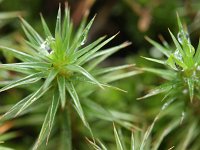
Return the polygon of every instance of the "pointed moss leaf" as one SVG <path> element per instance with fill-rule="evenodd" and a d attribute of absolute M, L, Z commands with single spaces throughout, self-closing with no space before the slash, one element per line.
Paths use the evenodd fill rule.
<path fill-rule="evenodd" d="M 180 45 L 175 37 L 169 29 L 169 32 L 171 36 L 176 47 L 181 54 L 183 58 L 184 54 L 184 53 Z"/>
<path fill-rule="evenodd" d="M 48 110 L 47 115 L 46 113 L 45 119 L 43 123 L 42 128 L 41 130 L 38 138 L 35 145 L 34 146 L 33 150 L 36 150 L 42 142 L 46 139 L 46 143 L 47 145 L 48 141 L 53 125 L 55 116 L 58 108 L 59 102 L 59 98 L 58 91 L 55 91 L 52 101 L 51 105 Z"/>
<path fill-rule="evenodd" d="M 165 64 L 165 61 L 151 58 L 145 57 L 142 56 L 142 58 L 146 59 L 147 60 L 161 64 Z"/>
<path fill-rule="evenodd" d="M 186 135 L 182 140 L 182 141 L 178 147 L 177 145 L 177 148 L 183 150 L 190 149 L 190 146 L 195 138 L 196 138 L 196 133 L 199 132 L 195 129 L 199 128 L 196 126 L 198 126 L 196 120 L 192 122 L 188 125 L 190 126 L 186 129 Z"/>
<path fill-rule="evenodd" d="M 35 92 L 34 93 L 22 106 L 17 112 L 15 115 L 16 118 L 20 113 L 21 113 L 27 108 L 31 105 L 41 97 L 45 94 L 44 93 L 51 87 L 49 87 L 43 90 L 43 87 L 41 87 Z"/>
<path fill-rule="evenodd" d="M 33 72 L 33 70 L 29 68 L 21 67 L 15 64 L 0 64 L 0 69 L 3 69 L 13 71 L 19 72 L 25 74 L 32 74 Z"/>
<path fill-rule="evenodd" d="M 58 10 L 56 23 L 55 32 L 55 38 L 58 38 L 58 36 L 61 36 L 61 7 L 59 4 L 59 9 Z"/>
<path fill-rule="evenodd" d="M 72 54 L 70 53 L 75 52 L 76 49 L 85 44 L 88 34 L 89 30 L 90 29 L 95 17 L 93 17 L 93 18 L 88 24 L 82 32 L 81 34 L 82 26 L 78 29 L 80 29 L 77 34 L 78 34 L 78 37 L 75 38 L 75 42 L 73 44 L 70 48 L 68 54 Z M 84 25 L 84 22 L 83 23 Z"/>
<path fill-rule="evenodd" d="M 90 129 L 90 128 L 86 120 L 83 112 L 82 107 L 79 100 L 77 93 L 72 82 L 66 82 L 66 87 L 71 97 L 73 102 L 74 102 L 76 110 L 83 122 L 85 126 L 89 129 Z"/>
<path fill-rule="evenodd" d="M 21 62 L 23 63 L 18 63 L 6 64 L 2 64 L 3 66 L 7 66 L 6 65 L 12 68 L 12 67 L 21 68 L 27 68 L 42 69 L 47 69 L 52 65 L 50 63 L 36 62 Z"/>
<path fill-rule="evenodd" d="M 145 71 L 153 73 L 158 75 L 165 79 L 170 80 L 174 79 L 176 77 L 176 73 L 172 71 L 168 70 L 161 69 L 147 68 L 140 68 L 144 71 Z"/>
<path fill-rule="evenodd" d="M 34 83 L 38 81 L 42 78 L 41 73 L 37 73 L 30 75 L 20 79 L 16 81 L 14 81 L 4 87 L 0 89 L 0 92 L 5 91 L 12 88 L 23 85 L 30 84 Z"/>
<path fill-rule="evenodd" d="M 174 83 L 170 82 L 168 83 L 166 83 L 159 86 L 150 91 L 147 95 L 143 96 L 144 97 L 136 98 L 139 100 L 147 98 L 161 93 L 166 92 L 172 89 L 174 85 Z"/>
<path fill-rule="evenodd" d="M 100 78 L 100 81 L 103 81 L 105 83 L 109 83 L 123 79 L 134 76 L 135 75 L 142 73 L 141 71 L 135 70 L 134 71 L 124 72 L 120 72 L 110 73 L 106 74 Z"/>
<path fill-rule="evenodd" d="M 58 71 L 54 69 L 53 68 L 50 72 L 43 85 L 43 89 L 46 89 L 51 83 L 55 78 L 58 73 Z"/>
<path fill-rule="evenodd" d="M 25 28 L 33 37 L 36 42 L 37 40 L 37 43 L 42 43 L 43 41 L 43 40 L 40 36 L 31 26 L 31 25 L 22 18 L 20 18 L 22 22 L 22 23 Z"/>
<path fill-rule="evenodd" d="M 99 140 L 98 141 L 98 142 L 101 147 L 101 149 L 99 150 L 108 150 L 104 144 Z"/>
<path fill-rule="evenodd" d="M 50 37 L 48 36 L 52 37 L 52 35 L 46 23 L 46 22 L 43 17 L 41 13 L 40 15 L 41 19 L 44 32 L 45 32 L 46 37 Z"/>
<path fill-rule="evenodd" d="M 155 47 L 162 53 L 168 57 L 169 57 L 170 53 L 168 50 L 158 43 L 154 41 L 148 37 L 146 35 L 145 39 Z"/>
<path fill-rule="evenodd" d="M 66 38 L 67 36 L 68 31 L 70 24 L 70 12 L 68 8 L 65 8 L 65 12 L 64 17 L 62 24 L 62 38 Z"/>
<path fill-rule="evenodd" d="M 84 64 L 87 60 L 89 58 L 93 55 L 100 49 L 104 46 L 114 38 L 115 38 L 115 37 L 118 33 L 117 34 L 111 37 L 105 41 L 101 43 L 97 46 L 81 57 L 77 60 L 76 64 L 80 65 L 79 64 L 81 65 Z"/>
<path fill-rule="evenodd" d="M 154 143 L 153 144 L 152 150 L 158 150 L 161 143 L 165 137 L 169 134 L 170 134 L 170 132 L 176 128 L 179 124 L 180 123 L 179 120 L 173 120 L 168 126 L 167 124 L 167 128 L 166 126 L 163 131 L 160 133 L 159 134 L 161 135 L 157 136 L 157 137 Z"/>
<path fill-rule="evenodd" d="M 61 76 L 58 76 L 57 79 L 59 91 L 61 103 L 61 107 L 64 108 L 65 107 L 66 99 L 66 93 L 65 88 L 66 90 L 65 83 L 65 77 Z"/>
<path fill-rule="evenodd" d="M 97 52 L 86 61 L 87 62 L 91 62 L 89 63 L 88 64 L 87 69 L 90 70 L 94 69 L 96 66 L 102 62 L 111 55 L 116 52 L 127 46 L 131 44 L 130 42 L 125 42 L 121 44 L 121 45 L 106 49 L 107 50 L 104 50 Z"/>
<path fill-rule="evenodd" d="M 149 137 L 149 136 L 151 133 L 153 129 L 155 124 L 158 120 L 160 118 L 161 114 L 164 110 L 170 106 L 170 105 L 175 99 L 174 98 L 170 100 L 163 104 L 163 105 L 159 112 L 154 119 L 152 123 L 149 127 L 145 133 L 140 146 L 140 150 L 144 150 L 146 143 L 147 145 L 147 141 Z"/>
<path fill-rule="evenodd" d="M 0 120 L 5 120 L 14 118 L 16 115 L 16 114 L 27 101 L 28 100 L 32 97 L 34 93 L 33 93 L 29 95 L 28 96 L 21 100 L 17 103 L 10 109 L 2 116 L 1 115 Z"/>
<path fill-rule="evenodd" d="M 94 149 L 95 150 L 107 150 L 107 148 L 101 143 L 102 142 L 98 140 L 98 144 L 97 146 L 97 142 L 89 140 L 87 137 L 86 139 L 89 143 Z"/>
<path fill-rule="evenodd" d="M 88 61 L 89 61 L 97 57 L 104 55 L 107 55 L 105 56 L 109 55 L 109 56 L 114 53 L 121 49 L 126 47 L 132 44 L 130 43 L 132 42 L 125 42 L 121 44 L 117 46 L 116 46 L 106 49 L 102 50 L 97 52 L 88 59 Z"/>
<path fill-rule="evenodd" d="M 114 67 L 110 67 L 104 68 L 97 70 L 94 71 L 94 75 L 101 75 L 106 73 L 110 73 L 111 72 L 125 69 L 130 68 L 136 65 L 132 64 L 129 64 L 127 65 L 123 65 Z"/>
<path fill-rule="evenodd" d="M 177 19 L 179 30 L 180 31 L 184 30 L 183 29 L 183 25 L 182 24 L 179 16 L 177 12 Z"/>
<path fill-rule="evenodd" d="M 74 54 L 76 58 L 78 58 L 85 54 L 95 47 L 97 45 L 104 39 L 105 39 L 105 35 L 104 37 L 101 37 L 92 43 L 85 47 L 75 52 L 77 53 Z"/>
<path fill-rule="evenodd" d="M 122 146 L 122 144 L 119 137 L 118 133 L 114 124 L 113 123 L 114 130 L 114 134 L 117 147 L 117 150 L 124 150 Z"/>
<path fill-rule="evenodd" d="M 135 145 L 135 141 L 133 132 L 132 131 L 131 138 L 131 145 L 130 150 L 136 150 Z"/>
<path fill-rule="evenodd" d="M 194 79 L 190 78 L 188 78 L 187 81 L 189 91 L 190 99 L 191 103 L 193 101 L 194 93 Z"/>
<path fill-rule="evenodd" d="M 22 25 L 22 28 L 25 34 L 29 41 L 31 41 L 32 45 L 35 47 L 39 47 L 41 43 L 42 42 L 38 43 L 37 39 L 36 41 L 35 39 L 25 27 L 26 26 Z M 36 49 L 34 49 L 38 51 L 40 50 Z"/>
<path fill-rule="evenodd" d="M 20 51 L 10 48 L 2 46 L 0 46 L 0 49 L 6 52 L 6 53 L 10 53 L 16 57 L 17 58 L 23 61 L 37 61 L 37 58 L 34 57 L 30 55 Z"/>
<path fill-rule="evenodd" d="M 198 65 L 200 61 L 200 38 L 199 41 L 198 45 L 194 58 L 194 60 L 196 64 L 194 65 Z"/>
<path fill-rule="evenodd" d="M 99 82 L 100 81 L 98 81 L 88 72 L 83 68 L 81 66 L 75 65 L 68 65 L 67 68 L 72 71 L 80 73 L 85 76 L 85 77 L 89 79 L 98 85 L 99 87 L 103 88 Z"/>

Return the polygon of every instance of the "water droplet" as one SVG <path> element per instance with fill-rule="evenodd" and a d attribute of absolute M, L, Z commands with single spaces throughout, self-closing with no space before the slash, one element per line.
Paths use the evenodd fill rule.
<path fill-rule="evenodd" d="M 185 32 L 183 30 L 181 31 L 177 34 L 177 36 L 179 43 L 183 44 L 183 41 L 185 37 L 188 42 L 189 40 L 189 35 Z"/>
<path fill-rule="evenodd" d="M 50 46 L 52 43 L 53 42 L 55 42 L 55 39 L 52 37 L 47 37 L 45 41 L 41 44 L 40 48 L 42 49 L 45 54 L 51 54 L 52 52 L 52 50 Z"/>
<path fill-rule="evenodd" d="M 188 92 L 187 88 L 186 90 L 185 88 L 182 92 L 183 94 L 187 94 Z"/>
<path fill-rule="evenodd" d="M 174 53 L 174 57 L 178 59 L 180 61 L 182 61 L 182 56 L 180 52 L 178 51 L 180 50 L 176 50 Z"/>

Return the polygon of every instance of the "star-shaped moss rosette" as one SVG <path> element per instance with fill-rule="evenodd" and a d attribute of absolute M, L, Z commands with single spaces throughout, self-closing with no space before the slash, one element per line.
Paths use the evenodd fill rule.
<path fill-rule="evenodd" d="M 189 93 L 190 100 L 192 101 L 194 97 L 194 95 L 199 96 L 200 81 L 199 79 L 200 71 L 199 73 L 200 53 L 200 42 L 197 48 L 196 52 L 190 41 L 189 35 L 187 31 L 183 26 L 179 18 L 177 16 L 179 31 L 177 35 L 177 38 L 171 33 L 170 29 L 169 32 L 175 45 L 175 49 L 169 46 L 166 41 L 163 40 L 163 46 L 147 37 L 145 38 L 153 45 L 162 53 L 167 57 L 167 60 L 161 60 L 150 58 L 143 57 L 146 59 L 160 64 L 161 64 L 165 65 L 167 69 L 144 68 L 141 70 L 143 70 L 157 74 L 167 80 L 169 81 L 157 87 L 151 91 L 146 95 L 137 99 L 141 99 L 149 97 L 161 93 L 165 93 L 165 95 L 164 99 L 169 98 L 177 98 L 185 94 Z"/>
<path fill-rule="evenodd" d="M 9 84 L 0 89 L 0 92 L 16 87 L 27 85 L 36 84 L 40 85 L 39 88 L 16 104 L 6 113 L 1 117 L 1 121 L 13 118 L 26 113 L 27 108 L 31 108 L 31 105 L 43 97 L 47 96 L 52 98 L 38 139 L 34 148 L 35 150 L 46 138 L 48 140 L 54 121 L 58 109 L 65 110 L 67 109 L 66 104 L 69 101 L 65 101 L 70 98 L 78 114 L 86 127 L 90 130 L 90 128 L 86 120 L 76 89 L 76 85 L 82 85 L 88 83 L 101 88 L 108 87 L 121 90 L 106 83 L 134 75 L 141 72 L 128 69 L 134 65 L 126 65 L 114 67 L 100 68 L 96 66 L 112 54 L 130 44 L 129 42 L 125 42 L 118 46 L 99 51 L 102 47 L 112 40 L 116 35 L 106 39 L 102 37 L 88 45 L 84 46 L 90 28 L 94 20 L 94 17 L 86 26 L 86 17 L 84 18 L 76 32 L 70 19 L 70 14 L 67 6 L 65 9 L 65 14 L 62 22 L 61 15 L 61 10 L 59 6 L 55 29 L 55 34 L 53 36 L 41 14 L 41 18 L 44 31 L 46 37 L 43 38 L 21 17 L 22 27 L 28 39 L 27 44 L 30 46 L 26 53 L 8 47 L 0 46 L 0 49 L 8 53 L 10 53 L 21 61 L 20 63 L 4 64 L 0 64 L 0 69 L 3 69 L 18 72 L 24 76 L 21 79 L 13 81 Z M 123 71 L 125 69 L 129 71 Z M 83 89 L 87 91 L 89 89 Z"/>

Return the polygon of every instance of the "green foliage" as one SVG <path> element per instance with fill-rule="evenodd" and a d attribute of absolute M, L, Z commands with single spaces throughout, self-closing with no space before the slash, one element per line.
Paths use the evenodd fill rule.
<path fill-rule="evenodd" d="M 44 141 L 48 142 L 49 137 L 54 124 L 54 121 L 59 111 L 65 111 L 68 105 L 72 102 L 75 109 L 84 124 L 89 130 L 92 133 L 91 129 L 86 119 L 76 88 L 79 85 L 91 83 L 93 87 L 99 87 L 103 89 L 108 87 L 121 90 L 120 89 L 107 84 L 107 83 L 140 73 L 140 71 L 133 71 L 121 73 L 117 73 L 125 68 L 129 68 L 133 66 L 131 65 L 103 68 L 96 70 L 97 65 L 100 63 L 113 53 L 130 44 L 127 42 L 115 47 L 103 51 L 99 51 L 102 47 L 112 40 L 116 35 L 113 36 L 105 40 L 105 36 L 100 38 L 88 45 L 84 47 L 89 31 L 94 20 L 94 17 L 86 26 L 86 16 L 75 33 L 73 25 L 70 19 L 70 13 L 66 6 L 65 11 L 62 22 L 60 6 L 59 8 L 56 23 L 54 36 L 51 32 L 41 14 L 42 23 L 45 35 L 45 38 L 42 37 L 31 27 L 32 26 L 21 17 L 22 27 L 28 39 L 27 43 L 30 47 L 28 53 L 25 53 L 8 47 L 0 46 L 1 50 L 11 54 L 21 61 L 20 63 L 0 64 L 0 69 L 15 71 L 23 74 L 20 79 L 12 81 L 7 85 L 0 89 L 1 92 L 20 86 L 29 85 L 29 86 L 37 84 L 38 88 L 15 105 L 1 117 L 1 121 L 14 118 L 25 114 L 27 109 L 31 108 L 33 104 L 43 99 L 47 95 L 51 98 L 49 104 L 39 136 L 33 148 L 33 149 L 37 149 Z M 71 143 L 71 140 L 67 134 L 67 140 L 70 140 L 66 143 Z M 62 122 L 67 126 L 69 120 Z M 69 125 L 66 130 L 71 130 Z"/>
<path fill-rule="evenodd" d="M 150 39 L 151 38 L 146 37 L 146 39 L 165 55 L 167 58 L 167 60 L 161 60 L 149 58 L 144 57 L 145 59 L 158 63 L 165 65 L 165 66 L 170 69 L 166 69 L 160 70 L 162 69 L 148 68 L 143 68 L 143 70 L 150 72 L 155 73 L 164 78 L 168 80 L 169 81 L 151 91 L 150 93 L 143 97 L 138 99 L 146 98 L 150 96 L 156 95 L 160 93 L 166 93 L 165 99 L 178 98 L 183 92 L 186 96 L 188 92 L 191 102 L 193 101 L 195 95 L 198 96 L 199 82 L 199 45 L 198 47 L 195 54 L 195 50 L 190 41 L 188 32 L 187 31 L 183 26 L 178 16 L 178 21 L 179 31 L 177 35 L 177 38 L 171 33 L 170 29 L 169 32 L 175 45 L 175 50 L 173 50 L 173 48 L 166 46 L 164 47 Z M 166 44 L 166 41 L 162 41 L 165 42 Z"/>

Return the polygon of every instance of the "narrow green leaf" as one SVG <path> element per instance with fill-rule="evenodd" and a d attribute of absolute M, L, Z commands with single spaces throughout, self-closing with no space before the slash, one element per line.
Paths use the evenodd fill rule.
<path fill-rule="evenodd" d="M 125 69 L 135 66 L 134 64 L 129 64 L 127 65 L 123 65 L 119 66 L 111 67 L 104 68 L 97 70 L 94 71 L 94 75 L 100 75 L 111 72 Z"/>
<path fill-rule="evenodd" d="M 120 140 L 119 136 L 114 124 L 113 123 L 114 131 L 115 139 L 117 146 L 117 150 L 124 150 L 122 146 L 122 144 Z"/>
<path fill-rule="evenodd" d="M 85 20 L 83 20 L 82 24 L 80 25 L 83 25 L 79 28 L 80 30 L 76 33 L 78 33 L 78 37 L 75 37 L 75 41 L 72 46 L 71 48 L 70 46 L 69 53 L 70 55 L 74 50 L 74 53 L 76 49 L 75 48 L 79 47 L 85 44 L 85 43 L 87 39 L 88 33 L 92 25 L 95 18 L 95 15 L 88 24 L 83 31 L 81 31 L 83 27 L 84 23 L 85 25 Z"/>
<path fill-rule="evenodd" d="M 164 129 L 160 135 L 158 136 L 153 144 L 152 150 L 158 150 L 161 143 L 165 137 L 169 134 L 170 134 L 171 131 L 175 129 L 173 128 L 175 128 L 179 125 L 180 121 L 178 120 L 176 120 L 171 122 L 170 121 L 169 126 L 168 124 L 166 128 L 164 128 Z"/>
<path fill-rule="evenodd" d="M 26 26 L 22 25 L 22 28 L 25 34 L 28 39 L 32 44 L 33 45 L 35 46 L 33 47 L 38 47 L 43 43 L 40 42 L 39 44 L 37 40 L 35 40 L 35 39 L 25 27 Z M 39 51 L 39 49 L 36 49 L 34 50 Z"/>
<path fill-rule="evenodd" d="M 196 66 L 199 65 L 200 59 L 200 39 L 199 37 L 199 41 L 197 49 L 194 57 L 194 61 Z"/>
<path fill-rule="evenodd" d="M 66 93 L 65 88 L 66 90 L 65 83 L 65 77 L 61 76 L 58 76 L 57 79 L 59 91 L 61 103 L 61 107 L 64 109 L 66 102 Z"/>
<path fill-rule="evenodd" d="M 148 37 L 146 35 L 145 39 L 155 47 L 162 53 L 168 57 L 170 56 L 170 52 L 164 47 L 158 43 L 154 41 Z"/>
<path fill-rule="evenodd" d="M 32 61 L 37 61 L 37 58 L 34 57 L 30 55 L 25 53 L 18 50 L 17 50 L 10 48 L 2 46 L 0 46 L 0 49 L 7 53 L 11 53 L 13 55 L 17 58 L 23 61 L 29 61 L 27 62 Z"/>
<path fill-rule="evenodd" d="M 170 100 L 163 104 L 163 105 L 159 113 L 157 114 L 152 123 L 149 127 L 145 133 L 140 146 L 140 150 L 144 150 L 145 146 L 150 135 L 153 129 L 155 124 L 160 117 L 162 112 L 170 106 L 170 104 L 176 99 L 172 99 Z"/>
<path fill-rule="evenodd" d="M 28 76 L 27 76 L 16 81 L 12 81 L 11 83 L 0 89 L 0 92 L 2 92 L 15 87 L 23 85 L 30 84 L 34 83 L 40 80 L 42 78 L 41 74 L 42 75 L 41 73 L 34 73 L 36 74 L 32 74 Z"/>
<path fill-rule="evenodd" d="M 105 39 L 105 35 L 104 37 L 101 37 L 92 43 L 85 47 L 77 51 L 76 52 L 74 55 L 77 59 L 78 58 L 85 54 L 95 47 L 97 45 L 104 39 Z"/>
<path fill-rule="evenodd" d="M 130 150 L 136 150 L 135 145 L 135 141 L 133 132 L 132 131 L 131 138 L 131 146 Z"/>
<path fill-rule="evenodd" d="M 42 126 L 40 133 L 35 145 L 34 144 L 33 150 L 36 150 L 42 142 L 46 139 L 46 143 L 47 145 L 48 141 L 53 125 L 55 116 L 58 108 L 59 102 L 59 98 L 58 91 L 56 90 L 52 99 L 52 101 L 51 105 L 48 110 L 47 115 L 46 113 L 45 119 Z"/>
<path fill-rule="evenodd" d="M 58 36 L 61 36 L 61 7 L 59 3 L 59 7 L 58 10 L 56 23 L 55 32 L 55 38 L 57 39 Z"/>
<path fill-rule="evenodd" d="M 188 78 L 187 81 L 189 91 L 190 99 L 191 103 L 192 103 L 194 95 L 194 79 L 190 78 Z"/>
<path fill-rule="evenodd" d="M 121 73 L 118 72 L 105 74 L 104 76 L 100 77 L 100 79 L 99 80 L 104 82 L 105 83 L 109 83 L 120 80 L 121 79 L 127 78 L 141 73 L 143 72 L 136 70 L 128 72 L 119 72 Z"/>
<path fill-rule="evenodd" d="M 33 73 L 33 70 L 30 68 L 26 68 L 22 66 L 22 67 L 15 64 L 0 64 L 0 69 L 8 70 L 18 72 L 25 74 L 28 74 L 29 75 Z"/>
<path fill-rule="evenodd" d="M 176 47 L 183 57 L 185 55 L 180 45 L 175 37 L 169 29 L 169 32 L 171 36 Z"/>
<path fill-rule="evenodd" d="M 120 45 L 114 47 L 99 51 L 100 52 L 97 52 L 89 58 L 87 60 L 85 63 L 88 62 L 90 62 L 87 67 L 88 70 L 92 70 L 93 69 L 99 64 L 102 62 L 111 55 L 116 52 L 120 50 L 125 47 L 129 46 L 132 43 L 128 42 L 125 42 Z M 95 60 L 92 60 L 93 59 Z"/>
<path fill-rule="evenodd" d="M 51 83 L 55 78 L 58 73 L 58 71 L 54 69 L 53 68 L 50 72 L 43 85 L 43 89 L 46 89 Z"/>
<path fill-rule="evenodd" d="M 40 15 L 41 19 L 43 28 L 45 33 L 46 37 L 52 37 L 52 35 L 49 29 L 47 24 L 46 23 L 46 22 L 43 17 L 41 13 Z"/>
<path fill-rule="evenodd" d="M 193 121 L 188 128 L 186 132 L 187 132 L 185 137 L 183 138 L 181 143 L 180 144 L 178 148 L 182 150 L 186 150 L 191 148 L 189 147 L 194 138 L 195 138 L 196 134 L 198 131 L 195 129 L 199 128 L 197 127 L 197 123 L 194 121 Z"/>
<path fill-rule="evenodd" d="M 161 64 L 165 64 L 167 62 L 165 61 L 156 59 L 140 56 L 143 58 L 147 60 Z"/>
<path fill-rule="evenodd" d="M 90 129 L 89 125 L 85 118 L 82 108 L 81 104 L 80 103 L 79 99 L 73 84 L 72 82 L 66 82 L 66 86 L 69 93 L 75 105 L 76 111 L 77 111 L 85 126 L 89 129 Z"/>
<path fill-rule="evenodd" d="M 84 64 L 87 60 L 89 58 L 93 55 L 96 53 L 94 52 L 96 52 L 104 46 L 114 38 L 115 38 L 116 35 L 117 37 L 118 32 L 117 34 L 111 37 L 97 46 L 81 57 L 77 60 L 76 64 L 79 65 L 80 63 L 80 65 Z"/>
<path fill-rule="evenodd" d="M 35 41 L 37 41 L 37 43 L 42 43 L 43 41 L 43 40 L 37 32 L 33 29 L 29 23 L 22 18 L 20 18 L 22 22 L 22 23 L 29 33 L 34 37 Z"/>
<path fill-rule="evenodd" d="M 172 82 L 168 82 L 168 83 L 163 84 L 157 87 L 152 90 L 146 95 L 142 97 L 136 99 L 139 100 L 144 99 L 161 93 L 167 92 L 172 89 L 175 85 L 176 84 Z"/>
<path fill-rule="evenodd" d="M 24 104 L 24 103 L 28 102 L 26 101 L 28 100 L 32 97 L 34 93 L 33 93 L 29 95 L 28 96 L 21 100 L 17 103 L 11 108 L 2 116 L 1 115 L 0 120 L 6 120 L 14 118 L 16 115 L 16 114 L 19 110 Z"/>
<path fill-rule="evenodd" d="M 85 77 L 89 79 L 95 83 L 100 87 L 103 88 L 101 84 L 102 83 L 98 83 L 100 82 L 98 81 L 88 72 L 83 68 L 81 66 L 75 65 L 67 65 L 67 68 L 72 71 L 79 73 L 80 73 L 85 76 Z"/>
<path fill-rule="evenodd" d="M 150 68 L 141 68 L 141 70 L 149 72 L 154 73 L 160 76 L 165 79 L 170 80 L 174 79 L 175 77 L 176 79 L 176 73 L 172 71 L 164 69 L 160 69 Z"/>
<path fill-rule="evenodd" d="M 36 62 L 23 62 L 21 63 L 16 63 L 6 64 L 2 64 L 2 66 L 8 66 L 12 68 L 13 67 L 25 68 L 40 69 L 50 69 L 48 68 L 52 65 L 50 63 Z"/>
<path fill-rule="evenodd" d="M 29 99 L 26 99 L 28 100 L 24 103 L 23 104 L 19 110 L 17 112 L 15 116 L 16 117 L 21 113 L 27 108 L 41 97 L 45 94 L 44 93 L 51 87 L 49 87 L 43 90 L 43 87 L 39 88 Z"/>

